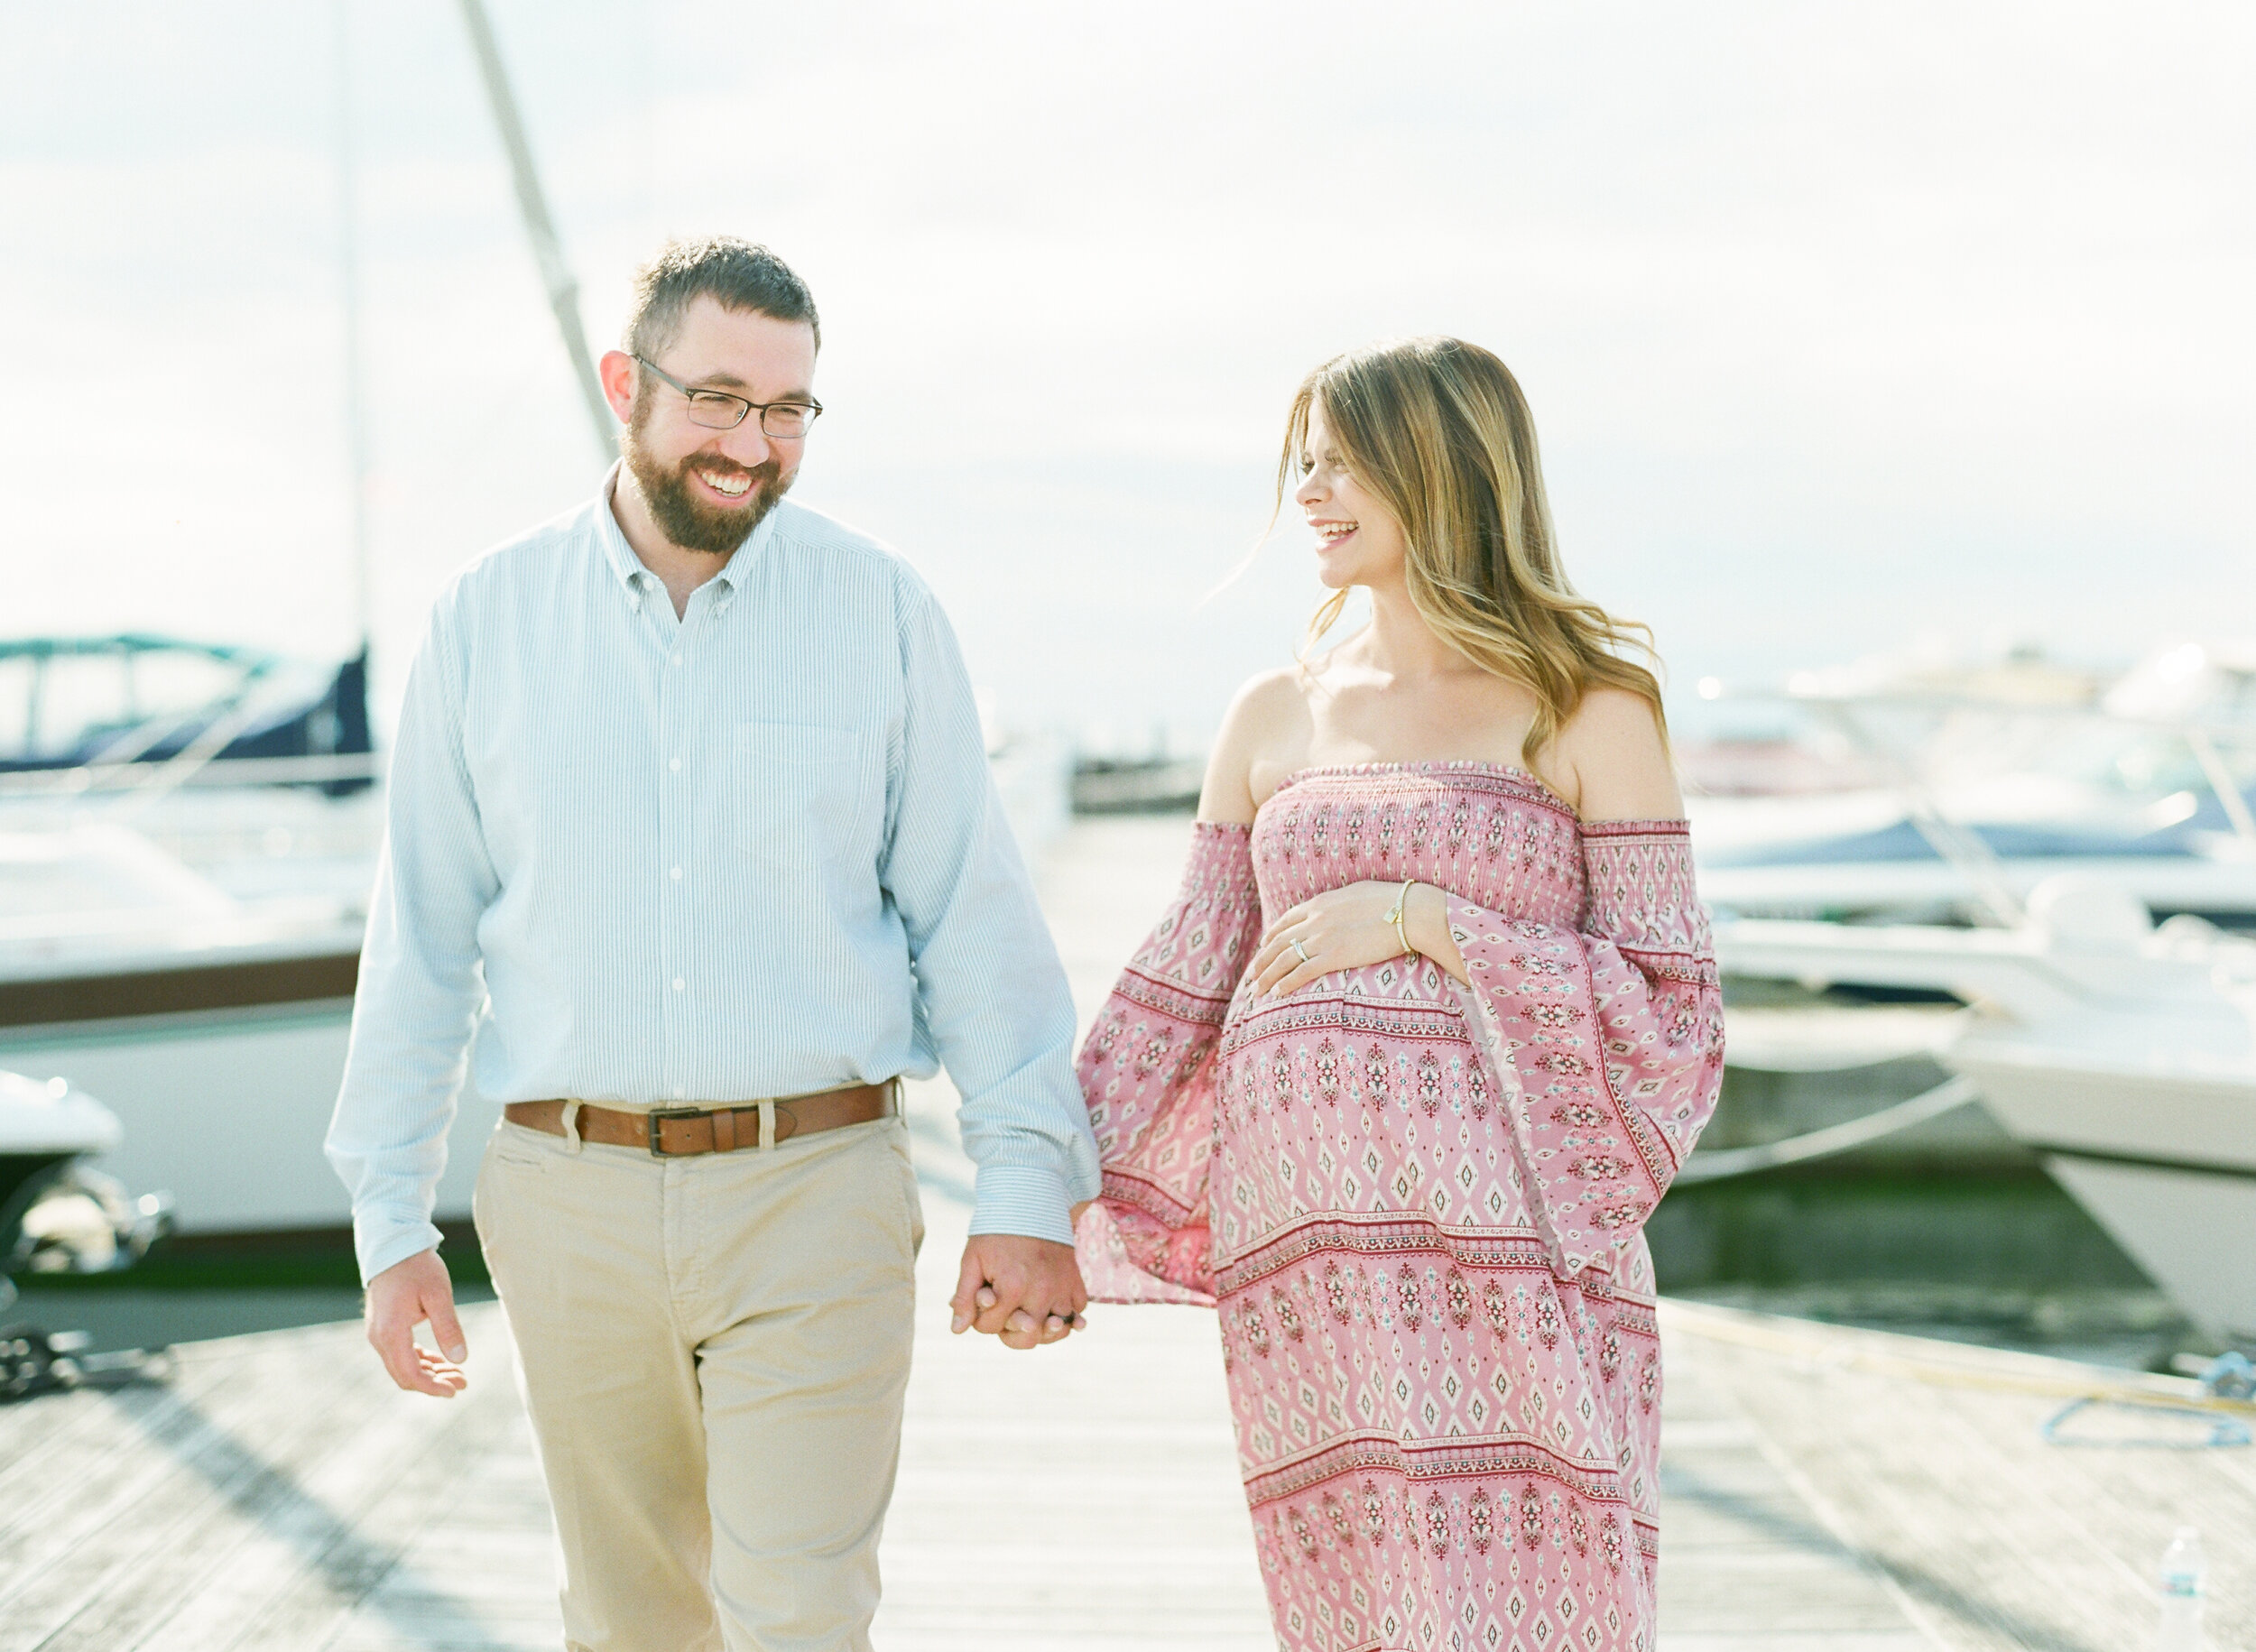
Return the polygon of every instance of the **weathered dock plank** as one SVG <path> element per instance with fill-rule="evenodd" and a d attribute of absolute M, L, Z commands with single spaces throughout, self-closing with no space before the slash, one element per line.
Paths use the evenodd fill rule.
<path fill-rule="evenodd" d="M 2189 1439 L 2205 1431 L 2138 1411 L 2097 1414 L 2081 1433 L 2119 1441 L 2088 1447 L 2046 1443 L 2039 1427 L 2075 1391 L 2137 1385 L 2133 1380 L 2060 1361 L 1670 1303 L 1662 1320 L 1678 1371 L 1692 1363 L 1726 1387 L 1807 1500 L 1890 1580 L 1937 1644 L 1965 1652 L 2112 1652 L 2148 1645 L 2157 1622 L 2150 1573 L 2177 1525 L 2200 1526 L 2211 1567 L 2208 1632 L 2214 1652 L 2256 1647 L 2256 1475 L 2248 1449 L 2182 1449 L 2119 1443 L 2131 1433 Z"/>
<path fill-rule="evenodd" d="M 421 1401 L 420 1409 L 449 1412 L 438 1427 L 419 1419 L 419 1437 L 370 1463 L 371 1472 L 357 1481 L 340 1475 L 335 1484 L 312 1488 L 264 1532 L 255 1553 L 256 1574 L 282 1586 L 244 1591 L 227 1612 L 198 1614 L 219 1621 L 238 1617 L 246 1626 L 239 1640 L 213 1639 L 212 1646 L 319 1647 L 329 1643 L 346 1622 L 365 1612 L 384 1622 L 394 1615 L 390 1589 L 410 1586 L 415 1574 L 404 1558 L 412 1546 L 450 1509 L 467 1480 L 495 1469 L 498 1454 L 519 1440 L 519 1415 L 505 1380 L 476 1403 Z M 413 1398 L 393 1392 L 383 1397 L 385 1408 L 397 1416 Z M 498 1322 L 483 1327 L 490 1341 L 502 1341 Z M 488 1362 L 499 1376 L 506 1371 L 506 1356 Z M 364 1347 L 356 1355 L 373 1365 Z"/>
<path fill-rule="evenodd" d="M 61 1507 L 26 1538 L 20 1565 L 0 1594 L 0 1650 L 68 1645 L 70 1624 L 83 1615 L 99 1625 L 125 1605 L 151 1568 L 166 1574 L 174 1552 L 195 1549 L 200 1537 L 226 1522 L 232 1497 L 254 1501 L 262 1487 L 297 1470 L 304 1440 L 319 1429 L 303 1398 L 332 1387 L 318 1349 L 291 1341 L 272 1349 L 274 1369 L 255 1384 L 217 1382 L 161 1420 L 147 1445 L 121 1430 L 113 1451 L 87 1482 L 90 1497 Z M 71 1396 L 71 1401 L 106 1405 L 118 1396 Z M 245 1437 L 257 1440 L 255 1451 L 240 1444 Z"/>
<path fill-rule="evenodd" d="M 1186 1309 L 1096 1309 L 1089 1333 L 1031 1354 L 1015 1354 L 985 1339 L 948 1336 L 944 1315 L 968 1212 L 927 1195 L 929 1234 L 919 1273 L 921 1311 L 897 1496 L 882 1551 L 887 1587 L 874 1637 L 886 1648 L 1177 1646 L 1253 1652 L 1271 1645 L 1248 1522 L 1237 1485 L 1217 1340 L 1211 1315 Z"/>
<path fill-rule="evenodd" d="M 116 1442 L 111 1460 L 134 1472 L 117 1475 L 57 1531 L 52 1554 L 31 1562 L 0 1609 L 0 1645 L 52 1651 L 148 1646 L 185 1651 L 244 1643 L 262 1616 L 312 1584 L 335 1584 L 350 1605 L 396 1566 L 376 1515 L 394 1485 L 439 1462 L 449 1481 L 460 1475 L 463 1436 L 508 1427 L 516 1407 L 504 1385 L 475 1399 L 442 1405 L 396 1393 L 372 1363 L 354 1325 L 273 1334 L 183 1347 L 175 1405 L 145 1407 L 149 1390 L 79 1394 L 32 1402 L 65 1421 L 71 1408 L 142 1412 L 162 1426 Z M 319 1644 L 292 1630 L 263 1643 L 295 1647 Z M 486 1315 L 485 1337 L 498 1345 L 501 1327 Z"/>
<path fill-rule="evenodd" d="M 1932 1652 L 1933 1643 L 1918 1629 L 1889 1580 L 1842 1539 L 1797 1490 L 1766 1451 L 1764 1439 L 1696 1345 L 1670 1337 L 1665 1353 L 1661 1548 L 1661 1615 L 1663 1652 L 1797 1652 L 1821 1647 L 1845 1652 Z"/>

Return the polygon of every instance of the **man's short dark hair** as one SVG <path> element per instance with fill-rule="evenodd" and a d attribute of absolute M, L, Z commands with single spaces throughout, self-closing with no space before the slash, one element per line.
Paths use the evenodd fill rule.
<path fill-rule="evenodd" d="M 798 275 L 768 247 L 733 236 L 715 235 L 669 241 L 637 273 L 623 346 L 629 354 L 653 359 L 672 343 L 689 304 L 699 296 L 710 297 L 726 309 L 759 314 L 782 321 L 808 323 L 819 350 L 820 325 L 811 293 Z"/>

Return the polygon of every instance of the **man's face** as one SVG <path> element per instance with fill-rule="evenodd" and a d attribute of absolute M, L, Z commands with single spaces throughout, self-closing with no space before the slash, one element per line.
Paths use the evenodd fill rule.
<path fill-rule="evenodd" d="M 777 438 L 763 435 L 756 411 L 732 429 L 713 429 L 690 421 L 687 399 L 677 390 L 636 366 L 632 373 L 633 401 L 623 448 L 624 460 L 662 533 L 680 549 L 724 556 L 732 554 L 792 485 L 807 438 Z M 809 325 L 725 308 L 708 297 L 699 297 L 686 310 L 678 335 L 652 357 L 658 366 L 687 386 L 728 392 L 756 403 L 811 400 L 817 346 Z"/>

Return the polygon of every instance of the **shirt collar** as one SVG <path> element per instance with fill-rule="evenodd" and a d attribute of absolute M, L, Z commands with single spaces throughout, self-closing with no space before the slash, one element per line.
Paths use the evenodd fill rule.
<path fill-rule="evenodd" d="M 626 540 L 615 514 L 615 494 L 622 474 L 624 460 L 613 462 L 598 493 L 595 524 L 596 537 L 614 577 L 620 582 L 631 605 L 639 610 L 645 591 L 662 589 L 662 583 L 653 572 L 644 566 Z M 772 509 L 713 579 L 732 595 L 740 589 L 774 535 L 777 513 Z"/>

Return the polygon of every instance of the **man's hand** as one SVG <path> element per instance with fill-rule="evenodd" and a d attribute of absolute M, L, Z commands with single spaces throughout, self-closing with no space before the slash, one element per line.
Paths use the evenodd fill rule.
<path fill-rule="evenodd" d="M 398 1387 L 448 1399 L 467 1387 L 467 1377 L 459 1367 L 467 1356 L 467 1343 L 455 1310 L 449 1276 L 435 1249 L 419 1253 L 381 1272 L 368 1283 L 365 1295 L 366 1336 Z M 427 1320 L 441 1353 L 419 1347 L 413 1341 L 413 1327 Z"/>
<path fill-rule="evenodd" d="M 1008 1347 L 1023 1350 L 1060 1340 L 1079 1325 L 1087 1297 L 1072 1246 L 1021 1235 L 973 1235 L 966 1247 L 957 1288 L 951 1301 L 954 1333 L 973 1329 L 997 1336 Z"/>

